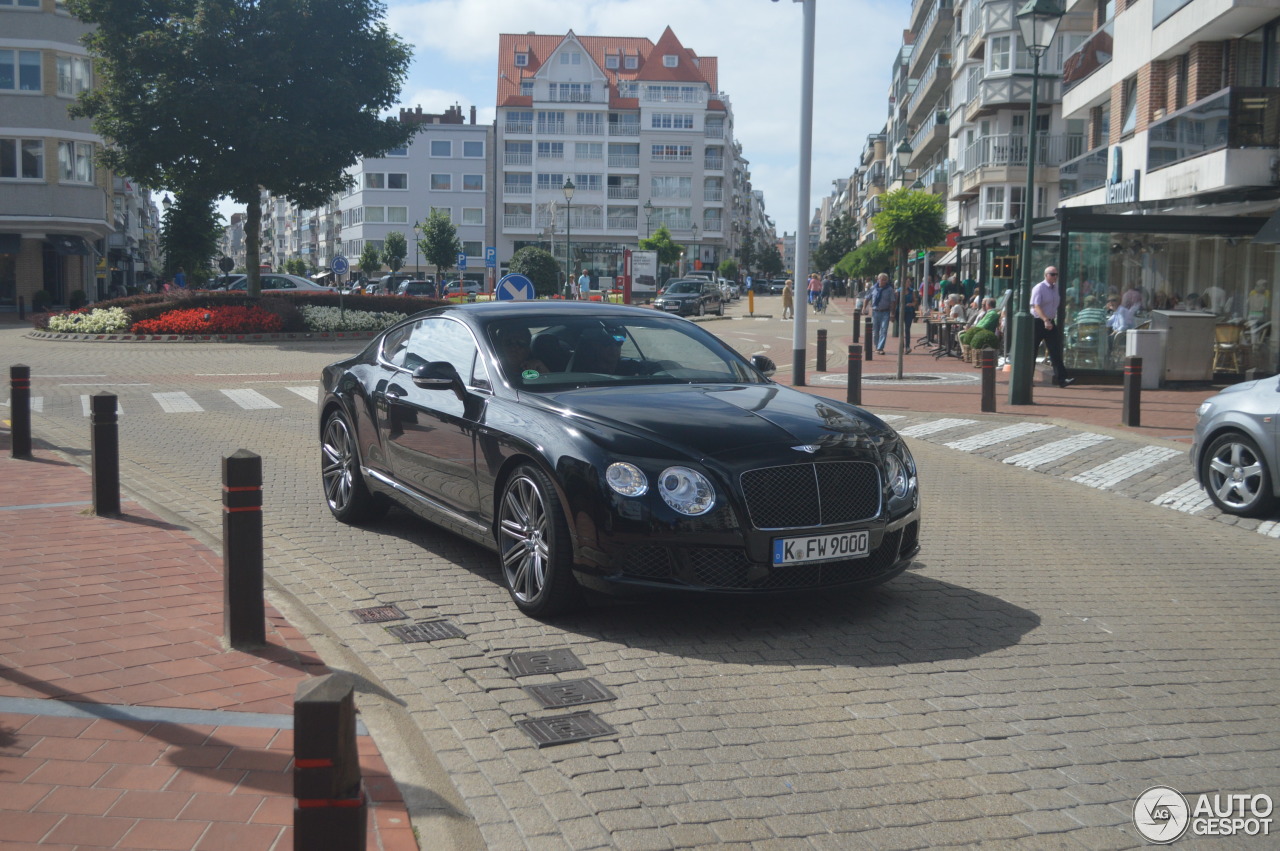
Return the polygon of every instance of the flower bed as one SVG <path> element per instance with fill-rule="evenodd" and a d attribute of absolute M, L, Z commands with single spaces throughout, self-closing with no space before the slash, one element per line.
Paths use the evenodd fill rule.
<path fill-rule="evenodd" d="M 309 331 L 379 331 L 393 324 L 403 318 L 404 314 L 396 312 L 389 313 L 359 310 L 344 310 L 334 307 L 303 304 L 299 307 Z"/>
<path fill-rule="evenodd" d="M 51 316 L 48 321 L 48 330 L 66 333 L 80 333 L 95 334 L 124 332 L 130 325 L 130 318 L 122 307 L 83 309 L 69 313 Z"/>
<path fill-rule="evenodd" d="M 283 330 L 284 322 L 280 316 L 256 306 L 218 306 L 203 308 L 187 308 L 171 310 L 155 318 L 134 323 L 130 331 L 135 334 L 180 334 L 184 335 L 272 333 Z"/>

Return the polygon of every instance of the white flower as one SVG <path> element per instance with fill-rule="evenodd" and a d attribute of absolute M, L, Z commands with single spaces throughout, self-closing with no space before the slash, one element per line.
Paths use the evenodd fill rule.
<path fill-rule="evenodd" d="M 50 317 L 48 324 L 49 330 L 57 332 L 82 333 L 91 334 L 120 333 L 129 329 L 130 319 L 124 308 L 113 307 L 106 309 L 95 309 L 88 313 L 69 313 Z"/>
<path fill-rule="evenodd" d="M 342 311 L 338 308 L 309 305 L 301 305 L 300 309 L 308 328 L 313 331 L 329 332 L 342 331 L 378 331 L 388 327 L 403 318 L 404 314 L 396 312 L 381 312 L 350 310 Z"/>

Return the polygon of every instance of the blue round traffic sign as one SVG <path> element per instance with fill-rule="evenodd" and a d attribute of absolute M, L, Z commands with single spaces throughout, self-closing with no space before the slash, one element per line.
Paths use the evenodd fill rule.
<path fill-rule="evenodd" d="M 495 292 L 498 300 L 533 300 L 537 296 L 532 281 L 522 274 L 512 273 L 503 277 L 498 283 Z"/>
<path fill-rule="evenodd" d="M 341 275 L 346 274 L 349 270 L 349 265 L 347 260 L 342 254 L 334 257 L 331 263 L 331 270 L 336 274 Z"/>

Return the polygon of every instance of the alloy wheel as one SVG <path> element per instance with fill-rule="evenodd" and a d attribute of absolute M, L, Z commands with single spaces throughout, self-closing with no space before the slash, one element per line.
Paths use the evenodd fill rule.
<path fill-rule="evenodd" d="M 351 433 L 343 417 L 335 415 L 331 417 L 326 425 L 322 446 L 323 459 L 322 468 L 322 476 L 325 495 L 331 509 L 335 512 L 342 512 L 350 505 L 352 496 L 355 459 L 355 454 Z"/>
<path fill-rule="evenodd" d="M 508 485 L 503 498 L 500 520 L 502 567 L 507 585 L 519 602 L 529 603 L 535 600 L 546 585 L 549 556 L 548 535 L 548 517 L 543 497 L 536 483 L 525 475 L 517 475 Z"/>

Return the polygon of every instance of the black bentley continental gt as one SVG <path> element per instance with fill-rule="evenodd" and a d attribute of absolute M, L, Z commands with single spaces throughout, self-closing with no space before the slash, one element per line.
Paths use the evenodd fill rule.
<path fill-rule="evenodd" d="M 804 393 L 770 381 L 775 365 L 761 354 L 746 359 L 694 323 L 649 309 L 580 302 L 511 302 L 445 306 L 412 316 L 377 336 L 361 354 L 324 369 L 320 417 L 323 488 L 329 508 L 339 521 L 354 523 L 375 519 L 394 500 L 422 518 L 497 551 L 504 580 L 517 607 L 531 616 L 548 617 L 578 605 L 582 590 L 672 589 L 726 594 L 879 585 L 903 571 L 918 552 L 919 502 L 915 461 L 901 438 L 886 423 L 858 407 Z"/>

